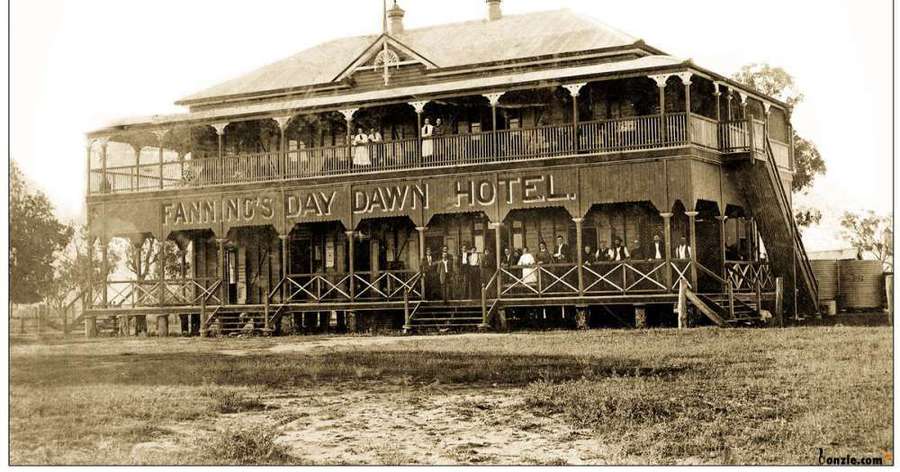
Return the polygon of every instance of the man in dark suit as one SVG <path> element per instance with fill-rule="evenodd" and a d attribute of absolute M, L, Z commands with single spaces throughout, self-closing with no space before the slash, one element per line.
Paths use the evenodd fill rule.
<path fill-rule="evenodd" d="M 643 246 L 639 240 L 635 240 L 633 244 L 633 248 L 630 252 L 630 258 L 634 260 L 646 260 L 647 258 L 644 253 Z"/>
<path fill-rule="evenodd" d="M 431 249 L 427 247 L 425 258 L 422 262 L 421 267 L 425 283 L 425 299 L 433 299 L 437 297 L 438 289 L 439 284 L 436 279 L 436 268 L 435 266 L 437 261 L 432 254 Z"/>
<path fill-rule="evenodd" d="M 441 297 L 444 302 L 447 303 L 449 299 L 450 286 L 452 282 L 453 270 L 453 265 L 447 252 L 443 252 L 441 258 L 441 260 L 437 262 L 436 266 L 438 275 L 438 279 L 440 286 Z"/>
<path fill-rule="evenodd" d="M 565 263 L 569 261 L 569 246 L 565 241 L 562 235 L 558 235 L 556 239 L 556 248 L 555 252 L 553 256 L 555 263 Z"/>

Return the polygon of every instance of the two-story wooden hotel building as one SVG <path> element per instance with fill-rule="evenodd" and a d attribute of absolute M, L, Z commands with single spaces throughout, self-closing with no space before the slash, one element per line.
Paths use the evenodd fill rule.
<path fill-rule="evenodd" d="M 129 321 L 143 331 L 148 317 L 155 317 L 161 332 L 177 321 L 186 333 L 225 331 L 249 323 L 276 332 L 361 328 L 374 324 L 410 329 L 445 326 L 497 327 L 509 318 L 543 317 L 549 311 L 595 324 L 610 316 L 638 324 L 672 324 L 682 286 L 727 321 L 753 316 L 775 297 L 776 279 L 783 280 L 788 310 L 815 309 L 816 284 L 792 219 L 790 188 L 794 163 L 788 106 L 685 60 L 672 57 L 638 39 L 565 10 L 504 17 L 500 0 L 488 0 L 486 19 L 410 30 L 403 29 L 403 11 L 395 4 L 388 12 L 384 34 L 334 40 L 178 101 L 189 109 L 182 114 L 126 119 L 90 133 L 87 153 L 89 226 L 103 277 L 93 283 L 86 330 L 94 333 L 97 319 Z M 148 275 L 124 276 L 108 267 L 106 255 L 112 238 L 127 238 L 136 256 L 150 245 L 167 245 L 179 255 L 154 261 Z M 475 294 L 464 287 L 461 247 L 474 247 L 481 261 Z M 554 255 L 560 240 L 567 244 L 567 256 L 520 268 L 516 252 L 538 253 L 542 241 Z M 613 247 L 618 239 L 631 255 L 619 258 L 597 257 L 597 250 Z M 444 278 L 433 271 L 445 250 L 456 270 Z"/>

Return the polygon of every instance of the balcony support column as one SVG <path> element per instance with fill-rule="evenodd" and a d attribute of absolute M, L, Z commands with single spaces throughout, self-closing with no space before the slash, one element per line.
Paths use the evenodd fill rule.
<path fill-rule="evenodd" d="M 86 142 L 86 160 L 85 164 L 86 174 L 86 181 L 85 194 L 88 195 L 92 193 L 91 184 L 91 164 L 92 150 L 94 141 L 92 138 L 88 138 Z"/>
<path fill-rule="evenodd" d="M 699 291 L 698 280 L 698 270 L 697 263 L 698 265 L 696 238 L 696 218 L 700 212 L 694 211 L 689 211 L 684 213 L 689 217 L 690 246 L 691 272 L 691 284 L 695 291 Z"/>
<path fill-rule="evenodd" d="M 217 270 L 220 281 L 220 289 L 221 305 L 227 305 L 228 301 L 228 287 L 226 269 L 226 244 L 229 240 L 225 238 L 217 238 L 216 241 L 218 245 L 217 264 Z M 201 320 L 205 324 L 206 320 Z"/>
<path fill-rule="evenodd" d="M 497 106 L 501 97 L 506 93 L 504 92 L 495 92 L 482 95 L 490 102 L 492 117 L 491 140 L 495 156 L 496 158 L 499 151 L 499 144 L 497 136 Z"/>
<path fill-rule="evenodd" d="M 108 308 L 108 277 L 109 273 L 108 254 L 108 241 L 105 237 L 100 239 L 101 263 L 102 298 L 102 304 L 103 308 Z"/>
<path fill-rule="evenodd" d="M 584 297 L 584 276 L 583 265 L 584 267 L 583 238 L 582 231 L 584 218 L 582 217 L 572 218 L 576 226 L 576 256 L 578 283 L 578 293 L 579 297 Z"/>
<path fill-rule="evenodd" d="M 733 93 L 730 87 L 726 94 L 727 104 L 727 117 L 728 121 L 733 121 Z"/>
<path fill-rule="evenodd" d="M 166 249 L 166 240 L 160 238 L 157 241 L 159 245 L 156 261 L 157 265 L 157 275 L 159 286 L 159 292 L 158 297 L 160 306 L 165 306 L 165 294 L 166 290 L 165 281 L 166 271 L 165 273 L 166 265 L 166 259 L 165 255 Z"/>
<path fill-rule="evenodd" d="M 93 270 L 95 266 L 94 261 L 94 239 L 91 235 L 88 229 L 88 243 L 87 248 L 88 270 L 88 292 L 86 308 L 93 308 L 95 304 L 96 299 L 94 291 L 95 279 Z"/>
<path fill-rule="evenodd" d="M 289 115 L 287 116 L 277 117 L 273 118 L 279 128 L 279 147 L 280 159 L 279 159 L 281 171 L 281 178 L 284 179 L 287 177 L 287 148 L 285 138 L 286 130 L 292 117 Z"/>
<path fill-rule="evenodd" d="M 728 281 L 728 276 L 726 262 L 727 262 L 726 255 L 726 221 L 728 217 L 725 215 L 718 215 L 715 217 L 719 223 L 720 247 L 720 258 L 722 262 L 721 274 L 724 281 Z"/>
<path fill-rule="evenodd" d="M 346 133 L 346 144 L 348 160 L 348 168 L 353 168 L 353 158 L 352 135 L 353 118 L 355 114 L 359 109 L 357 108 L 353 108 L 349 109 L 339 110 L 345 119 Z"/>
<path fill-rule="evenodd" d="M 418 235 L 418 244 L 419 266 L 419 273 L 424 275 L 420 279 L 420 287 L 422 299 L 425 299 L 425 292 L 426 286 L 424 276 L 426 270 L 424 266 L 426 262 L 425 258 L 426 254 L 425 239 L 425 234 L 428 228 L 424 226 L 415 228 Z"/>
<path fill-rule="evenodd" d="M 685 99 L 685 133 L 684 138 L 687 144 L 693 142 L 692 136 L 691 115 L 692 110 L 691 93 L 692 78 L 693 74 L 689 72 L 678 73 L 677 75 L 680 79 L 684 87 Z"/>
<path fill-rule="evenodd" d="M 667 141 L 667 131 L 665 114 L 666 116 L 666 106 L 665 91 L 668 79 L 671 76 L 667 74 L 661 74 L 659 75 L 650 75 L 649 78 L 655 81 L 658 88 L 659 104 L 660 132 L 663 143 Z"/>
<path fill-rule="evenodd" d="M 580 149 L 579 136 L 579 117 L 578 98 L 580 94 L 580 91 L 587 83 L 574 83 L 562 86 L 567 89 L 572 99 L 573 107 L 573 142 L 572 149 L 576 152 Z"/>
<path fill-rule="evenodd" d="M 355 281 L 354 258 L 355 230 L 350 230 L 345 232 L 348 243 L 348 266 L 350 279 L 349 280 L 349 293 L 351 302 L 355 300 Z"/>
<path fill-rule="evenodd" d="M 224 140 L 225 128 L 230 124 L 227 122 L 221 122 L 219 123 L 214 123 L 210 125 L 215 129 L 217 134 L 218 151 L 218 158 L 221 160 L 224 156 Z"/>
<path fill-rule="evenodd" d="M 496 131 L 497 127 L 497 118 L 496 109 L 500 99 L 506 92 L 497 92 L 493 93 L 483 94 L 483 96 L 488 99 L 492 110 L 492 131 Z"/>
<path fill-rule="evenodd" d="M 141 167 L 141 153 L 142 147 L 134 144 L 132 144 L 132 148 L 135 154 L 135 166 L 133 175 L 133 179 L 132 190 L 138 190 L 140 185 Z"/>
<path fill-rule="evenodd" d="M 502 248 L 501 233 L 502 223 L 498 222 L 490 222 L 488 225 L 490 229 L 494 229 L 495 239 L 495 262 L 497 273 L 496 286 L 496 295 L 499 300 L 502 295 L 502 272 L 501 268 L 502 260 Z"/>
<path fill-rule="evenodd" d="M 157 137 L 158 149 L 158 155 L 159 159 L 158 163 L 159 177 L 159 189 L 164 189 L 164 150 L 163 146 L 165 141 L 165 138 L 169 131 L 167 128 L 162 130 L 156 130 L 152 133 Z"/>
<path fill-rule="evenodd" d="M 736 91 L 736 92 L 740 98 L 741 114 L 741 119 L 749 121 L 752 123 L 747 113 L 748 101 L 748 95 L 741 91 Z"/>
<path fill-rule="evenodd" d="M 769 135 L 769 121 L 771 110 L 771 103 L 763 101 L 764 113 L 764 132 L 766 137 L 770 136 Z"/>
<path fill-rule="evenodd" d="M 673 213 L 670 212 L 666 213 L 660 213 L 660 215 L 663 219 L 664 223 L 664 227 L 665 267 L 665 274 L 667 286 L 667 291 L 671 292 L 674 285 L 672 278 L 672 267 L 671 262 L 672 258 L 671 225 L 671 220 L 673 216 Z"/>
<path fill-rule="evenodd" d="M 720 90 L 720 82 L 714 82 L 714 90 L 715 88 L 714 94 L 716 101 L 716 121 L 719 122 L 721 121 L 721 96 L 722 94 Z"/>
<path fill-rule="evenodd" d="M 282 280 L 286 279 L 290 273 L 288 265 L 289 263 L 289 246 L 290 234 L 278 235 L 281 248 L 281 272 Z M 281 289 L 281 303 L 287 303 L 288 299 L 286 285 L 282 282 Z"/>
<path fill-rule="evenodd" d="M 423 117 L 424 109 L 428 101 L 417 101 L 409 102 L 409 105 L 413 107 L 416 113 L 417 119 L 417 128 L 416 135 L 418 139 L 418 156 L 421 160 L 422 156 L 422 139 Z"/>
<path fill-rule="evenodd" d="M 105 137 L 98 140 L 101 146 L 101 181 L 99 187 L 101 193 L 108 193 L 111 191 L 110 184 L 108 180 L 107 169 L 108 165 L 107 156 L 107 149 L 109 141 L 109 137 Z"/>

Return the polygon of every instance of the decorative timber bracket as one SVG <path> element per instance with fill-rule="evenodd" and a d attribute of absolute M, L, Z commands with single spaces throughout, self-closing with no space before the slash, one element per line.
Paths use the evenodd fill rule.
<path fill-rule="evenodd" d="M 581 90 L 587 83 L 576 83 L 574 84 L 567 84 L 562 86 L 570 93 L 571 97 L 575 98 L 579 96 Z"/>
<path fill-rule="evenodd" d="M 492 107 L 496 107 L 500 99 L 506 92 L 496 92 L 492 93 L 482 94 L 489 102 Z"/>

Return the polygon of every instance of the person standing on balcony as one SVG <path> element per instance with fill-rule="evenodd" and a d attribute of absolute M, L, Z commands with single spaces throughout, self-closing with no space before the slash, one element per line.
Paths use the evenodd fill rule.
<path fill-rule="evenodd" d="M 423 126 L 421 130 L 422 146 L 422 158 L 431 158 L 434 154 L 434 145 L 432 139 L 431 139 L 434 133 L 434 126 L 430 122 L 430 118 L 425 118 Z"/>
<path fill-rule="evenodd" d="M 444 125 L 442 120 L 439 116 L 437 119 L 436 117 L 433 133 L 436 139 L 436 154 L 439 159 L 443 158 L 445 153 L 445 143 L 441 138 L 449 133 Z"/>
<path fill-rule="evenodd" d="M 538 264 L 553 264 L 553 258 L 552 254 L 548 251 L 547 244 L 543 241 L 539 241 L 539 250 L 536 257 Z"/>
<path fill-rule="evenodd" d="M 564 263 L 568 262 L 569 258 L 569 246 L 565 241 L 562 235 L 558 235 L 556 239 L 556 249 L 553 258 L 556 263 Z"/>
<path fill-rule="evenodd" d="M 523 284 L 532 285 L 537 285 L 537 270 L 534 266 L 536 265 L 536 261 L 533 255 L 529 251 L 527 247 L 523 247 L 521 256 L 518 261 L 517 265 L 523 268 L 521 280 Z"/>
<path fill-rule="evenodd" d="M 655 234 L 653 238 L 653 243 L 651 247 L 651 258 L 656 260 L 660 260 L 664 258 L 664 252 L 663 243 L 659 235 Z"/>
<path fill-rule="evenodd" d="M 596 262 L 595 254 L 590 245 L 585 245 L 584 248 L 583 262 L 586 266 Z M 599 254 L 599 251 L 596 253 Z"/>
<path fill-rule="evenodd" d="M 639 239 L 633 242 L 633 247 L 631 251 L 630 258 L 634 260 L 646 260 L 648 259 L 645 254 L 642 244 Z"/>
<path fill-rule="evenodd" d="M 608 259 L 611 261 L 621 261 L 631 258 L 628 250 L 623 244 L 621 239 L 616 238 L 613 246 L 608 252 Z"/>
<path fill-rule="evenodd" d="M 354 166 L 369 166 L 371 162 L 369 155 L 369 150 L 367 145 L 369 141 L 368 135 L 364 132 L 362 128 L 358 128 L 358 130 L 352 141 L 353 149 L 353 162 Z"/>
<path fill-rule="evenodd" d="M 611 260 L 609 259 L 610 249 L 606 241 L 601 241 L 596 252 L 594 256 L 594 262 L 605 262 Z"/>
<path fill-rule="evenodd" d="M 691 247 L 687 244 L 686 237 L 682 236 L 678 245 L 675 250 L 676 259 L 683 259 L 681 260 L 691 259 Z"/>
<path fill-rule="evenodd" d="M 518 259 L 509 247 L 505 247 L 503 251 L 503 256 L 501 260 L 501 267 L 508 269 L 513 266 L 517 264 Z"/>
<path fill-rule="evenodd" d="M 383 164 L 383 141 L 382 134 L 375 128 L 370 128 L 369 132 L 367 136 L 369 144 L 371 157 L 375 164 L 375 165 Z"/>

